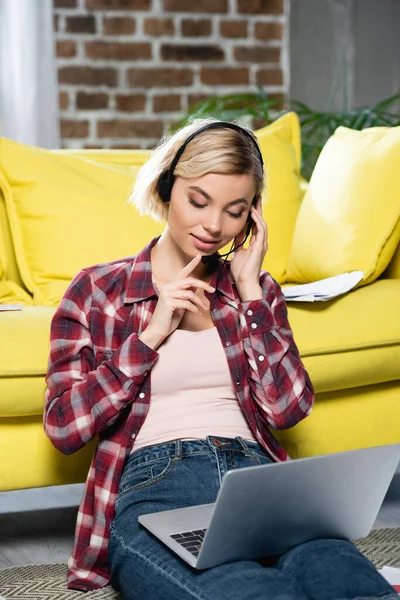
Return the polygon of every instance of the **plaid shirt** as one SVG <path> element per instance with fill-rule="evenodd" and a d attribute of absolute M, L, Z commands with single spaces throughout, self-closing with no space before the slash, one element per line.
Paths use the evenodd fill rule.
<path fill-rule="evenodd" d="M 83 269 L 74 279 L 62 299 L 52 320 L 50 353 L 44 416 L 45 432 L 57 449 L 66 454 L 73 453 L 98 435 L 98 444 L 89 470 L 77 519 L 74 547 L 69 561 L 68 588 L 90 590 L 104 586 L 110 581 L 107 554 L 110 527 L 124 463 L 146 418 L 151 396 L 151 370 L 160 355 L 137 337 L 147 326 L 156 306 L 158 295 L 152 276 L 150 253 L 160 235 L 135 256 Z M 313 386 L 303 365 L 288 322 L 285 300 L 279 285 L 266 271 L 261 271 L 259 280 L 264 298 L 242 302 L 230 272 L 230 262 L 221 260 L 212 276 L 211 285 L 215 287 L 218 272 L 218 291 L 205 294 L 210 301 L 211 314 L 224 349 L 237 399 L 252 432 L 261 445 L 279 462 L 290 458 L 272 434 L 269 429 L 285 429 L 294 425 L 310 413 L 314 399 Z"/>

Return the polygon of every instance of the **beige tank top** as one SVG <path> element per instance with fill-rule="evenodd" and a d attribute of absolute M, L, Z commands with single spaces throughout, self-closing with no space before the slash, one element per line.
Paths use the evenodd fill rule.
<path fill-rule="evenodd" d="M 177 439 L 204 439 L 208 435 L 234 438 L 238 435 L 247 440 L 256 441 L 248 425 L 235 394 L 225 354 L 216 327 L 200 331 L 176 330 L 156 349 L 160 356 L 151 371 L 151 397 L 149 409 L 146 419 L 135 441 L 132 452 L 142 447 Z"/>

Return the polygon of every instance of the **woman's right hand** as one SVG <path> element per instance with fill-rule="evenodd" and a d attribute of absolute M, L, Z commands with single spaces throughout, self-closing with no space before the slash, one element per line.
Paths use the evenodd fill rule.
<path fill-rule="evenodd" d="M 189 276 L 200 262 L 202 254 L 197 254 L 195 258 L 191 261 L 167 284 L 163 286 L 155 310 L 145 331 L 151 334 L 162 341 L 176 329 L 181 321 L 186 309 L 196 314 L 201 314 L 204 310 L 208 310 L 208 307 L 202 298 L 196 295 L 194 290 L 201 288 L 212 293 L 216 290 L 208 283 L 196 278 Z"/>

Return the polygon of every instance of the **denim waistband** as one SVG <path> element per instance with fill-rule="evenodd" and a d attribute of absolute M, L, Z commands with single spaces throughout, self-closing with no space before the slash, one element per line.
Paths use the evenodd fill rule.
<path fill-rule="evenodd" d="M 129 458 L 129 464 L 138 464 L 154 459 L 173 456 L 179 458 L 192 454 L 204 453 L 214 449 L 225 451 L 243 451 L 247 454 L 251 454 L 251 449 L 258 449 L 268 454 L 259 443 L 245 440 L 239 436 L 235 438 L 228 438 L 210 435 L 204 440 L 175 440 L 167 442 L 144 447 L 132 452 Z"/>

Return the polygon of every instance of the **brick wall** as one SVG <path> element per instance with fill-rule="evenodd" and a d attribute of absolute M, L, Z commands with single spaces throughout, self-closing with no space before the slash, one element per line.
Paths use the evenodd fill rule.
<path fill-rule="evenodd" d="M 66 148 L 96 147 L 121 148 L 152 147 L 166 130 L 168 124 L 178 118 L 191 103 L 211 94 L 256 91 L 256 84 L 260 84 L 272 96 L 283 97 L 288 89 L 286 62 L 287 11 L 284 6 L 285 0 L 53 0 L 59 89 L 62 145 Z"/>

